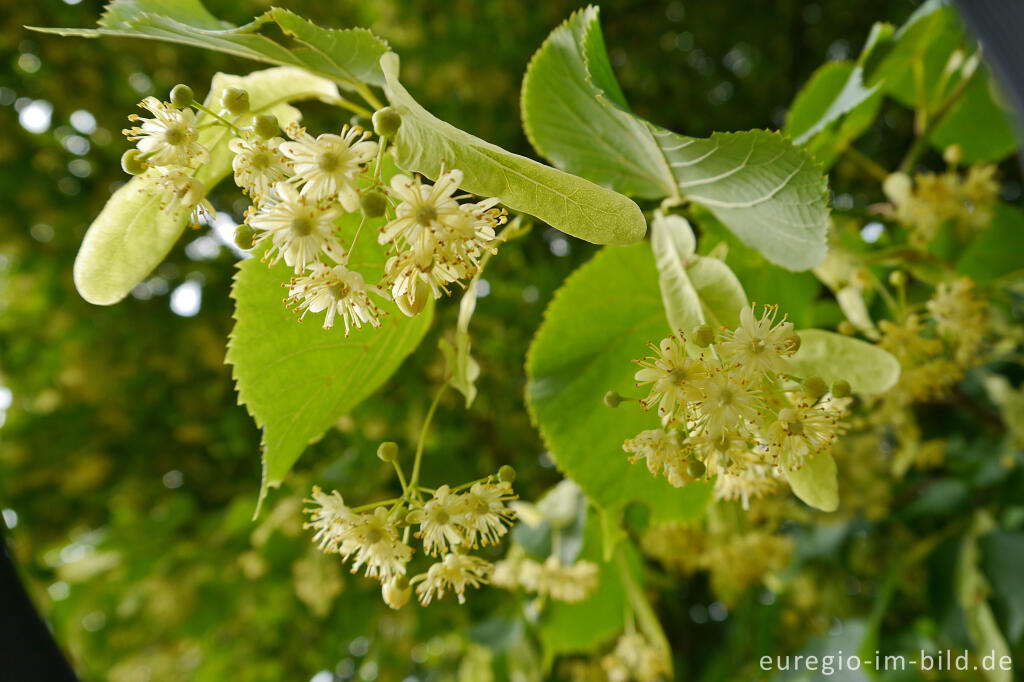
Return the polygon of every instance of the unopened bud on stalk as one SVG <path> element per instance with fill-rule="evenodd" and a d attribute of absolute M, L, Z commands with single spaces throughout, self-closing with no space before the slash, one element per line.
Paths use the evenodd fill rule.
<path fill-rule="evenodd" d="M 194 101 L 194 92 L 188 85 L 182 84 L 176 84 L 170 92 L 170 101 L 175 107 L 182 108 L 190 107 Z"/>
<path fill-rule="evenodd" d="M 363 213 L 367 218 L 377 218 L 384 215 L 387 207 L 387 201 L 385 195 L 376 189 L 363 194 L 360 198 L 360 206 Z"/>
<path fill-rule="evenodd" d="M 619 406 L 622 401 L 622 396 L 615 391 L 609 391 L 603 396 L 603 401 L 605 405 L 611 408 L 615 408 Z"/>
<path fill-rule="evenodd" d="M 276 117 L 272 114 L 260 114 L 255 117 L 253 127 L 257 135 L 264 139 L 268 139 L 277 135 L 280 131 L 280 127 Z"/>
<path fill-rule="evenodd" d="M 700 348 L 705 348 L 709 346 L 714 342 L 716 335 L 714 329 L 710 326 L 705 324 L 696 328 L 694 335 L 695 342 Z"/>
<path fill-rule="evenodd" d="M 498 475 L 499 481 L 511 484 L 516 480 L 516 471 L 511 465 L 503 465 L 499 468 Z"/>
<path fill-rule="evenodd" d="M 812 376 L 805 380 L 803 387 L 805 394 L 812 400 L 816 400 L 828 392 L 828 387 L 824 380 L 818 376 Z"/>
<path fill-rule="evenodd" d="M 137 149 L 130 149 L 123 154 L 121 160 L 122 169 L 128 174 L 133 176 L 142 174 L 147 170 L 148 165 L 141 157 L 141 152 Z"/>
<path fill-rule="evenodd" d="M 255 238 L 258 232 L 248 225 L 243 223 L 239 225 L 235 230 L 234 236 L 234 240 L 239 249 L 246 250 L 252 249 L 255 243 Z"/>
<path fill-rule="evenodd" d="M 402 121 L 401 115 L 392 107 L 385 107 L 375 112 L 372 117 L 373 128 L 377 135 L 388 138 L 394 137 L 401 125 Z"/>
<path fill-rule="evenodd" d="M 381 443 L 377 451 L 377 455 L 380 460 L 387 463 L 393 462 L 397 459 L 399 451 L 397 444 L 389 441 Z"/>

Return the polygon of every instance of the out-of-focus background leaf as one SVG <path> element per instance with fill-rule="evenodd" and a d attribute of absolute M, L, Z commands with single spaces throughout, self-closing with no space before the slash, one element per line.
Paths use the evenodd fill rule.
<path fill-rule="evenodd" d="M 301 499 L 314 482 L 328 488 L 359 483 L 352 502 L 388 493 L 392 478 L 373 454 L 379 440 L 392 439 L 409 451 L 442 368 L 435 337 L 455 327 L 456 304 L 441 305 L 431 336 L 378 394 L 307 450 L 285 486 L 271 494 L 258 521 L 250 522 L 259 485 L 259 434 L 236 399 L 223 355 L 232 312 L 228 291 L 237 256 L 226 244 L 244 206 L 226 185 L 212 198 L 223 216 L 220 229 L 189 232 L 162 266 L 118 307 L 100 308 L 83 302 L 72 287 L 71 265 L 85 228 L 124 176 L 117 160 L 127 146 L 119 132 L 141 98 L 187 81 L 201 96 L 215 71 L 246 72 L 254 64 L 192 49 L 142 41 L 65 39 L 26 32 L 23 25 L 90 27 L 102 9 L 100 2 L 2 2 L 0 50 L 0 366 L 0 507 L 14 555 L 37 603 L 84 680 L 301 680 L 327 669 L 342 679 L 441 678 L 457 670 L 466 638 L 442 633 L 466 631 L 471 620 L 517 618 L 499 592 L 480 591 L 465 609 L 443 602 L 426 610 L 388 611 L 370 582 L 348 576 L 337 563 L 316 553 L 301 525 Z M 602 3 L 602 22 L 613 68 L 637 115 L 691 134 L 783 125 L 786 105 L 822 60 L 855 57 L 873 20 L 903 21 L 914 6 L 905 0 L 748 3 L 742 0 Z M 402 54 L 403 82 L 439 117 L 515 152 L 531 154 L 519 122 L 519 83 L 531 54 L 578 3 L 457 0 L 442 7 L 425 0 L 328 3 L 298 0 L 286 6 L 325 26 L 368 25 Z M 542 226 L 502 249 L 478 286 L 479 303 L 472 322 L 473 352 L 483 369 L 471 413 L 452 392 L 443 400 L 428 448 L 423 480 L 463 480 L 493 472 L 502 462 L 516 465 L 521 496 L 531 500 L 558 478 L 523 405 L 525 350 L 555 287 L 596 249 Z M 667 617 L 690 651 L 722 638 L 725 625 L 687 617 L 685 609 Z M 211 12 L 240 24 L 270 6 L 263 2 L 208 1 Z M 307 122 L 316 131 L 343 123 L 324 107 L 308 106 Z M 909 130 L 910 116 L 893 111 L 881 123 L 897 133 Z M 897 159 L 903 148 L 886 150 L 870 132 L 865 144 Z M 697 599 L 706 586 L 696 584 L 682 597 Z M 750 622 L 735 622 L 732 632 L 746 632 Z"/>

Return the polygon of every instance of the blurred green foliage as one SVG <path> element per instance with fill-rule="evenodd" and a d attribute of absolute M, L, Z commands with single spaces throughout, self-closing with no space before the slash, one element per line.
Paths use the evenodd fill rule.
<path fill-rule="evenodd" d="M 139 99 L 187 81 L 201 94 L 214 71 L 243 72 L 254 65 L 212 53 L 146 42 L 72 40 L 27 33 L 21 26 L 92 26 L 101 4 L 4 2 L 0 82 L 0 196 L 0 383 L 12 396 L 0 434 L 0 499 L 12 547 L 37 603 L 84 679 L 305 680 L 326 667 L 344 679 L 444 678 L 456 674 L 466 642 L 443 635 L 511 608 L 500 596 L 481 590 L 464 610 L 443 602 L 426 610 L 388 611 L 368 582 L 347 577 L 337 563 L 315 551 L 301 525 L 301 498 L 314 482 L 329 489 L 359 480 L 359 495 L 374 498 L 392 484 L 389 472 L 372 454 L 382 438 L 412 445 L 431 394 L 423 389 L 442 374 L 436 339 L 454 328 L 456 305 L 443 305 L 429 338 L 380 393 L 308 451 L 283 489 L 272 494 L 260 519 L 251 522 L 259 481 L 258 432 L 236 400 L 223 353 L 232 315 L 228 291 L 236 256 L 207 229 L 187 235 L 165 264 L 123 304 L 106 309 L 87 305 L 73 290 L 70 267 L 85 228 L 123 177 L 117 160 L 126 146 L 118 132 Z M 873 20 L 902 21 L 913 6 L 903 0 L 797 2 L 615 2 L 602 4 L 603 27 L 617 74 L 637 114 L 695 136 L 719 130 L 782 126 L 785 106 L 822 59 L 855 56 Z M 577 4 L 457 0 L 441 9 L 426 0 L 325 4 L 304 0 L 287 5 L 323 26 L 367 25 L 403 55 L 403 77 L 416 96 L 441 118 L 514 151 L 530 154 L 519 124 L 518 84 L 531 54 Z M 530 500 L 558 479 L 522 406 L 524 355 L 547 300 L 569 272 L 592 253 L 591 247 L 540 227 L 503 249 L 485 273 L 489 288 L 472 322 L 474 354 L 483 366 L 479 397 L 468 414 L 450 391 L 427 445 L 424 479 L 470 479 L 514 461 L 520 494 Z M 737 610 L 742 619 L 696 626 L 689 606 L 713 600 L 699 579 L 669 593 L 663 618 L 683 652 L 699 652 L 705 643 L 725 639 L 734 655 L 755 656 L 777 622 L 777 609 Z M 898 551 L 903 537 L 883 537 L 870 545 L 861 526 L 837 538 L 816 537 L 799 561 L 818 564 L 821 575 L 847 575 L 831 551 L 849 539 L 843 561 L 880 580 L 865 553 Z M 201 284 L 201 308 L 190 318 L 171 313 L 171 293 L 187 283 Z M 212 12 L 240 23 L 268 7 L 268 2 L 208 2 Z M 337 127 L 324 110 L 310 105 L 307 119 L 314 130 Z M 729 679 L 730 660 L 707 663 L 706 679 Z M 213 201 L 227 214 L 236 209 L 226 187 Z M 865 142 L 883 157 L 903 150 L 886 150 L 871 132 Z M 868 588 L 835 599 L 870 603 Z M 910 122 L 894 113 L 885 124 L 903 130 Z M 949 490 L 935 492 L 939 506 L 950 501 Z M 479 642 L 493 636 L 477 627 Z M 836 187 L 846 186 L 841 165 Z"/>

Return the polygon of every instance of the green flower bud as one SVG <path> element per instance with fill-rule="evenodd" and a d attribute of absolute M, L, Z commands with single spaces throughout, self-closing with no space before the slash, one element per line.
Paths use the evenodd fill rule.
<path fill-rule="evenodd" d="M 889 274 L 888 279 L 890 285 L 896 287 L 901 288 L 905 286 L 907 282 L 907 276 L 905 272 L 901 270 L 894 270 Z"/>
<path fill-rule="evenodd" d="M 376 134 L 382 137 L 391 138 L 396 134 L 401 125 L 402 121 L 401 115 L 392 107 L 385 107 L 375 112 L 372 117 L 373 128 Z"/>
<path fill-rule="evenodd" d="M 805 380 L 803 386 L 805 394 L 812 400 L 816 400 L 822 396 L 828 391 L 828 387 L 825 381 L 820 376 L 812 376 Z"/>
<path fill-rule="evenodd" d="M 176 84 L 170 92 L 170 102 L 176 107 L 184 109 L 190 107 L 194 101 L 194 92 L 188 85 L 182 84 Z"/>
<path fill-rule="evenodd" d="M 851 336 L 855 335 L 857 331 L 853 324 L 847 320 L 843 320 L 838 324 L 837 329 L 839 333 L 844 335 Z"/>
<path fill-rule="evenodd" d="M 687 472 L 689 476 L 695 479 L 702 478 L 706 472 L 706 466 L 699 459 L 691 458 L 687 464 Z"/>
<path fill-rule="evenodd" d="M 137 149 L 130 149 L 123 154 L 121 158 L 121 165 L 123 170 L 130 175 L 139 175 L 145 172 L 149 166 L 147 162 L 140 158 L 141 152 Z"/>
<path fill-rule="evenodd" d="M 383 192 L 375 189 L 364 194 L 360 198 L 360 206 L 363 213 L 367 218 L 377 218 L 384 215 L 387 205 L 387 200 Z"/>
<path fill-rule="evenodd" d="M 498 475 L 498 480 L 507 483 L 514 483 L 516 479 L 516 472 L 514 468 L 509 465 L 503 465 L 499 468 Z"/>
<path fill-rule="evenodd" d="M 389 463 L 393 462 L 397 459 L 399 452 L 397 444 L 389 441 L 381 443 L 377 451 L 377 456 L 381 461 Z"/>
<path fill-rule="evenodd" d="M 615 391 L 609 391 L 604 395 L 603 400 L 604 404 L 609 407 L 612 408 L 618 407 L 622 400 L 622 396 Z"/>
<path fill-rule="evenodd" d="M 240 115 L 249 111 L 250 105 L 249 94 L 244 89 L 234 88 L 228 88 L 222 94 L 220 102 L 222 108 L 226 109 L 232 115 Z"/>
<path fill-rule="evenodd" d="M 837 380 L 832 387 L 832 393 L 835 398 L 843 398 L 848 396 L 852 393 L 852 389 L 849 383 L 845 380 Z"/>
<path fill-rule="evenodd" d="M 959 144 L 954 144 L 945 148 L 943 152 L 943 158 L 950 166 L 956 166 L 963 162 L 964 152 L 962 146 Z"/>
<path fill-rule="evenodd" d="M 234 235 L 234 240 L 239 249 L 246 250 L 252 249 L 255 243 L 257 231 L 247 224 L 243 223 L 236 227 Z"/>
<path fill-rule="evenodd" d="M 417 279 L 414 288 L 414 296 L 411 302 L 407 296 L 398 296 L 394 300 L 402 313 L 409 317 L 412 317 L 420 313 L 426 305 L 431 293 L 429 286 L 420 279 Z"/>
<path fill-rule="evenodd" d="M 273 114 L 260 114 L 255 117 L 253 124 L 253 128 L 257 135 L 264 139 L 268 139 L 277 135 L 280 130 L 279 124 L 276 118 Z"/>
<path fill-rule="evenodd" d="M 715 331 L 711 326 L 704 324 L 696 328 L 694 335 L 694 340 L 697 345 L 702 348 L 705 348 L 709 346 L 715 341 L 716 335 Z"/>

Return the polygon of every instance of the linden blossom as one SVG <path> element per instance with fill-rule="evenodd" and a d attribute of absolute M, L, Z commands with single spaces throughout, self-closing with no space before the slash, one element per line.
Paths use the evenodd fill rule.
<path fill-rule="evenodd" d="M 798 470 L 806 458 L 829 449 L 842 428 L 840 422 L 850 399 L 827 395 L 827 386 L 818 390 L 819 379 L 811 377 L 801 394 L 783 385 L 789 366 L 788 359 L 800 346 L 792 325 L 784 318 L 776 323 L 777 307 L 765 305 L 759 318 L 754 304 L 741 311 L 739 328 L 724 332 L 716 343 L 714 332 L 705 326 L 697 330 L 698 345 L 708 350 L 690 354 L 685 335 L 668 337 L 655 346 L 656 355 L 637 361 L 642 368 L 634 374 L 639 386 L 650 385 L 649 395 L 640 402 L 646 408 L 656 404 L 665 429 L 646 430 L 622 444 L 632 463 L 644 459 L 652 475 L 663 475 L 677 488 L 706 475 L 716 477 L 716 498 L 742 500 L 745 506 L 750 499 L 775 491 L 783 469 Z"/>

